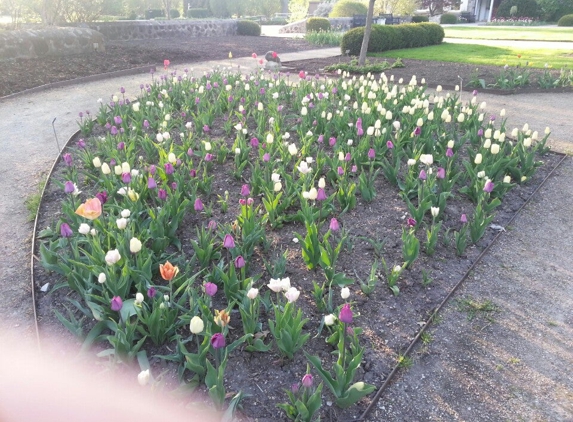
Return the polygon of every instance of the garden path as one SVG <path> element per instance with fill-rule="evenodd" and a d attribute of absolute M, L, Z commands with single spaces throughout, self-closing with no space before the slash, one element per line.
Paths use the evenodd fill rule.
<path fill-rule="evenodd" d="M 373 420 L 515 420 L 517 414 L 525 420 L 562 420 L 573 416 L 573 382 L 569 370 L 573 362 L 573 271 L 571 267 L 573 240 L 567 228 L 573 227 L 573 163 L 570 157 L 515 222 L 513 229 L 504 234 L 444 312 L 444 321 L 432 329 L 433 340 L 422 354 L 418 348 L 413 367 L 398 377 L 372 414 Z M 3 295 L 3 304 L 0 308 L 0 329 L 14 331 L 22 338 L 34 339 L 34 325 L 29 276 L 31 225 L 28 221 L 24 200 L 37 189 L 38 181 L 49 169 L 58 152 L 51 125 L 54 118 L 60 146 L 76 131 L 76 116 L 79 111 L 96 110 L 98 97 L 108 98 L 123 85 L 131 98 L 138 93 L 140 83 L 149 81 L 149 75 L 131 75 L 25 94 L 0 101 L 0 133 L 4 133 L 0 146 L 0 246 L 0 290 Z M 489 113 L 496 114 L 506 107 L 509 127 L 520 126 L 527 122 L 533 130 L 543 131 L 546 125 L 552 128 L 551 146 L 562 152 L 573 150 L 573 94 L 527 94 L 511 96 L 479 95 L 479 99 L 487 101 Z M 467 322 L 466 314 L 456 311 L 456 298 L 471 297 L 478 300 L 490 299 L 499 309 L 491 323 L 481 320 Z M 284 61 L 338 54 L 338 48 L 282 55 Z M 244 70 L 255 63 L 250 57 L 232 60 Z M 201 73 L 217 63 L 188 65 Z M 217 64 L 228 66 L 228 61 Z"/>

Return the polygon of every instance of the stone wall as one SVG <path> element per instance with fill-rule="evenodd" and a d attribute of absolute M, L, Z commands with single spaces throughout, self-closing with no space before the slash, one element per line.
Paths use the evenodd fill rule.
<path fill-rule="evenodd" d="M 284 26 L 279 29 L 279 33 L 306 33 L 306 20 L 307 19 L 291 23 Z M 351 16 L 344 18 L 328 18 L 331 24 L 333 30 L 341 31 L 345 31 L 351 28 L 352 20 Z"/>
<path fill-rule="evenodd" d="M 96 22 L 81 25 L 86 26 L 103 34 L 106 40 L 120 41 L 146 39 L 169 38 L 194 37 L 223 36 L 236 35 L 237 31 L 237 20 L 149 20 L 147 21 L 128 21 L 106 22 Z"/>
<path fill-rule="evenodd" d="M 73 54 L 88 54 L 94 51 L 103 52 L 105 51 L 104 39 L 102 34 L 91 29 L 85 28 L 51 28 L 47 29 L 0 31 L 0 60 L 19 58 L 35 58 L 47 56 L 63 56 Z"/>

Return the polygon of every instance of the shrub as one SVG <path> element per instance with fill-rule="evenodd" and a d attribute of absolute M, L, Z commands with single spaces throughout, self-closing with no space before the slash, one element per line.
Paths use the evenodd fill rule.
<path fill-rule="evenodd" d="M 557 24 L 559 26 L 569 27 L 573 26 L 573 14 L 569 14 L 569 15 L 562 16 L 559 20 Z"/>
<path fill-rule="evenodd" d="M 331 29 L 331 25 L 329 20 L 325 18 L 317 17 L 312 17 L 314 18 L 309 18 L 306 22 L 306 28 L 307 32 L 311 32 L 328 31 Z"/>
<path fill-rule="evenodd" d="M 541 17 L 543 21 L 550 22 L 557 22 L 563 15 L 573 14 L 573 0 L 538 0 L 538 3 L 541 9 L 542 14 Z"/>
<path fill-rule="evenodd" d="M 145 19 L 153 19 L 165 16 L 163 10 L 159 9 L 150 9 L 145 11 Z"/>
<path fill-rule="evenodd" d="M 413 16 L 411 20 L 412 23 L 422 23 L 429 22 L 429 17 L 427 16 L 416 15 L 418 16 Z"/>
<path fill-rule="evenodd" d="M 205 8 L 192 8 L 187 10 L 186 16 L 189 18 L 206 18 L 211 17 L 211 13 L 209 9 Z"/>
<path fill-rule="evenodd" d="M 332 17 L 351 17 L 354 15 L 367 15 L 367 6 L 363 3 L 357 1 L 349 0 L 340 0 L 336 2 L 329 16 Z"/>
<path fill-rule="evenodd" d="M 534 19 L 538 19 L 541 15 L 541 8 L 535 0 L 502 0 L 502 1 L 496 12 L 496 18 L 501 18 L 499 17 L 508 18 L 512 17 L 515 18 L 521 18 L 526 17 Z M 513 16 L 511 13 L 511 9 L 515 6 L 517 7 L 517 11 Z"/>
<path fill-rule="evenodd" d="M 261 26 L 257 23 L 253 21 L 246 20 L 242 20 L 237 22 L 237 35 L 260 36 L 261 34 Z"/>
<path fill-rule="evenodd" d="M 176 19 L 180 17 L 181 16 L 179 11 L 175 9 L 171 9 L 170 12 L 170 16 L 172 19 Z"/>
<path fill-rule="evenodd" d="M 453 14 L 445 13 L 440 16 L 440 24 L 456 24 L 458 21 L 457 16 Z"/>
<path fill-rule="evenodd" d="M 396 49 L 427 46 L 441 43 L 444 37 L 444 31 L 442 27 L 433 23 L 421 23 L 417 24 L 408 24 L 392 26 L 382 25 L 372 25 L 372 31 L 368 51 L 372 53 L 381 52 Z M 344 35 L 341 42 L 341 52 L 344 54 L 357 55 L 360 53 L 364 31 L 364 27 L 350 29 Z"/>

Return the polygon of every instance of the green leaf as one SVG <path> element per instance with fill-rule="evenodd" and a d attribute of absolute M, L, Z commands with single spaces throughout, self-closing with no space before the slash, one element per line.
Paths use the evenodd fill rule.
<path fill-rule="evenodd" d="M 363 382 L 357 382 L 350 387 L 342 397 L 337 398 L 336 405 L 343 409 L 347 408 L 374 391 L 376 387 L 373 385 L 367 384 Z"/>

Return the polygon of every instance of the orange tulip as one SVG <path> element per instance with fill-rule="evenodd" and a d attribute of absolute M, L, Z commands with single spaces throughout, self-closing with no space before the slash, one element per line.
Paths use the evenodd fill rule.
<path fill-rule="evenodd" d="M 225 310 L 220 310 L 222 311 L 215 310 L 215 314 L 214 321 L 218 326 L 223 327 L 227 326 L 229 324 L 230 320 L 230 314 Z"/>
<path fill-rule="evenodd" d="M 102 211 L 102 206 L 101 201 L 97 198 L 88 199 L 85 203 L 79 205 L 75 213 L 81 216 L 90 220 L 96 219 L 101 215 Z"/>
<path fill-rule="evenodd" d="M 171 281 L 178 273 L 179 272 L 179 268 L 177 266 L 173 266 L 168 260 L 165 264 L 160 264 L 160 272 L 163 279 L 167 281 Z"/>

